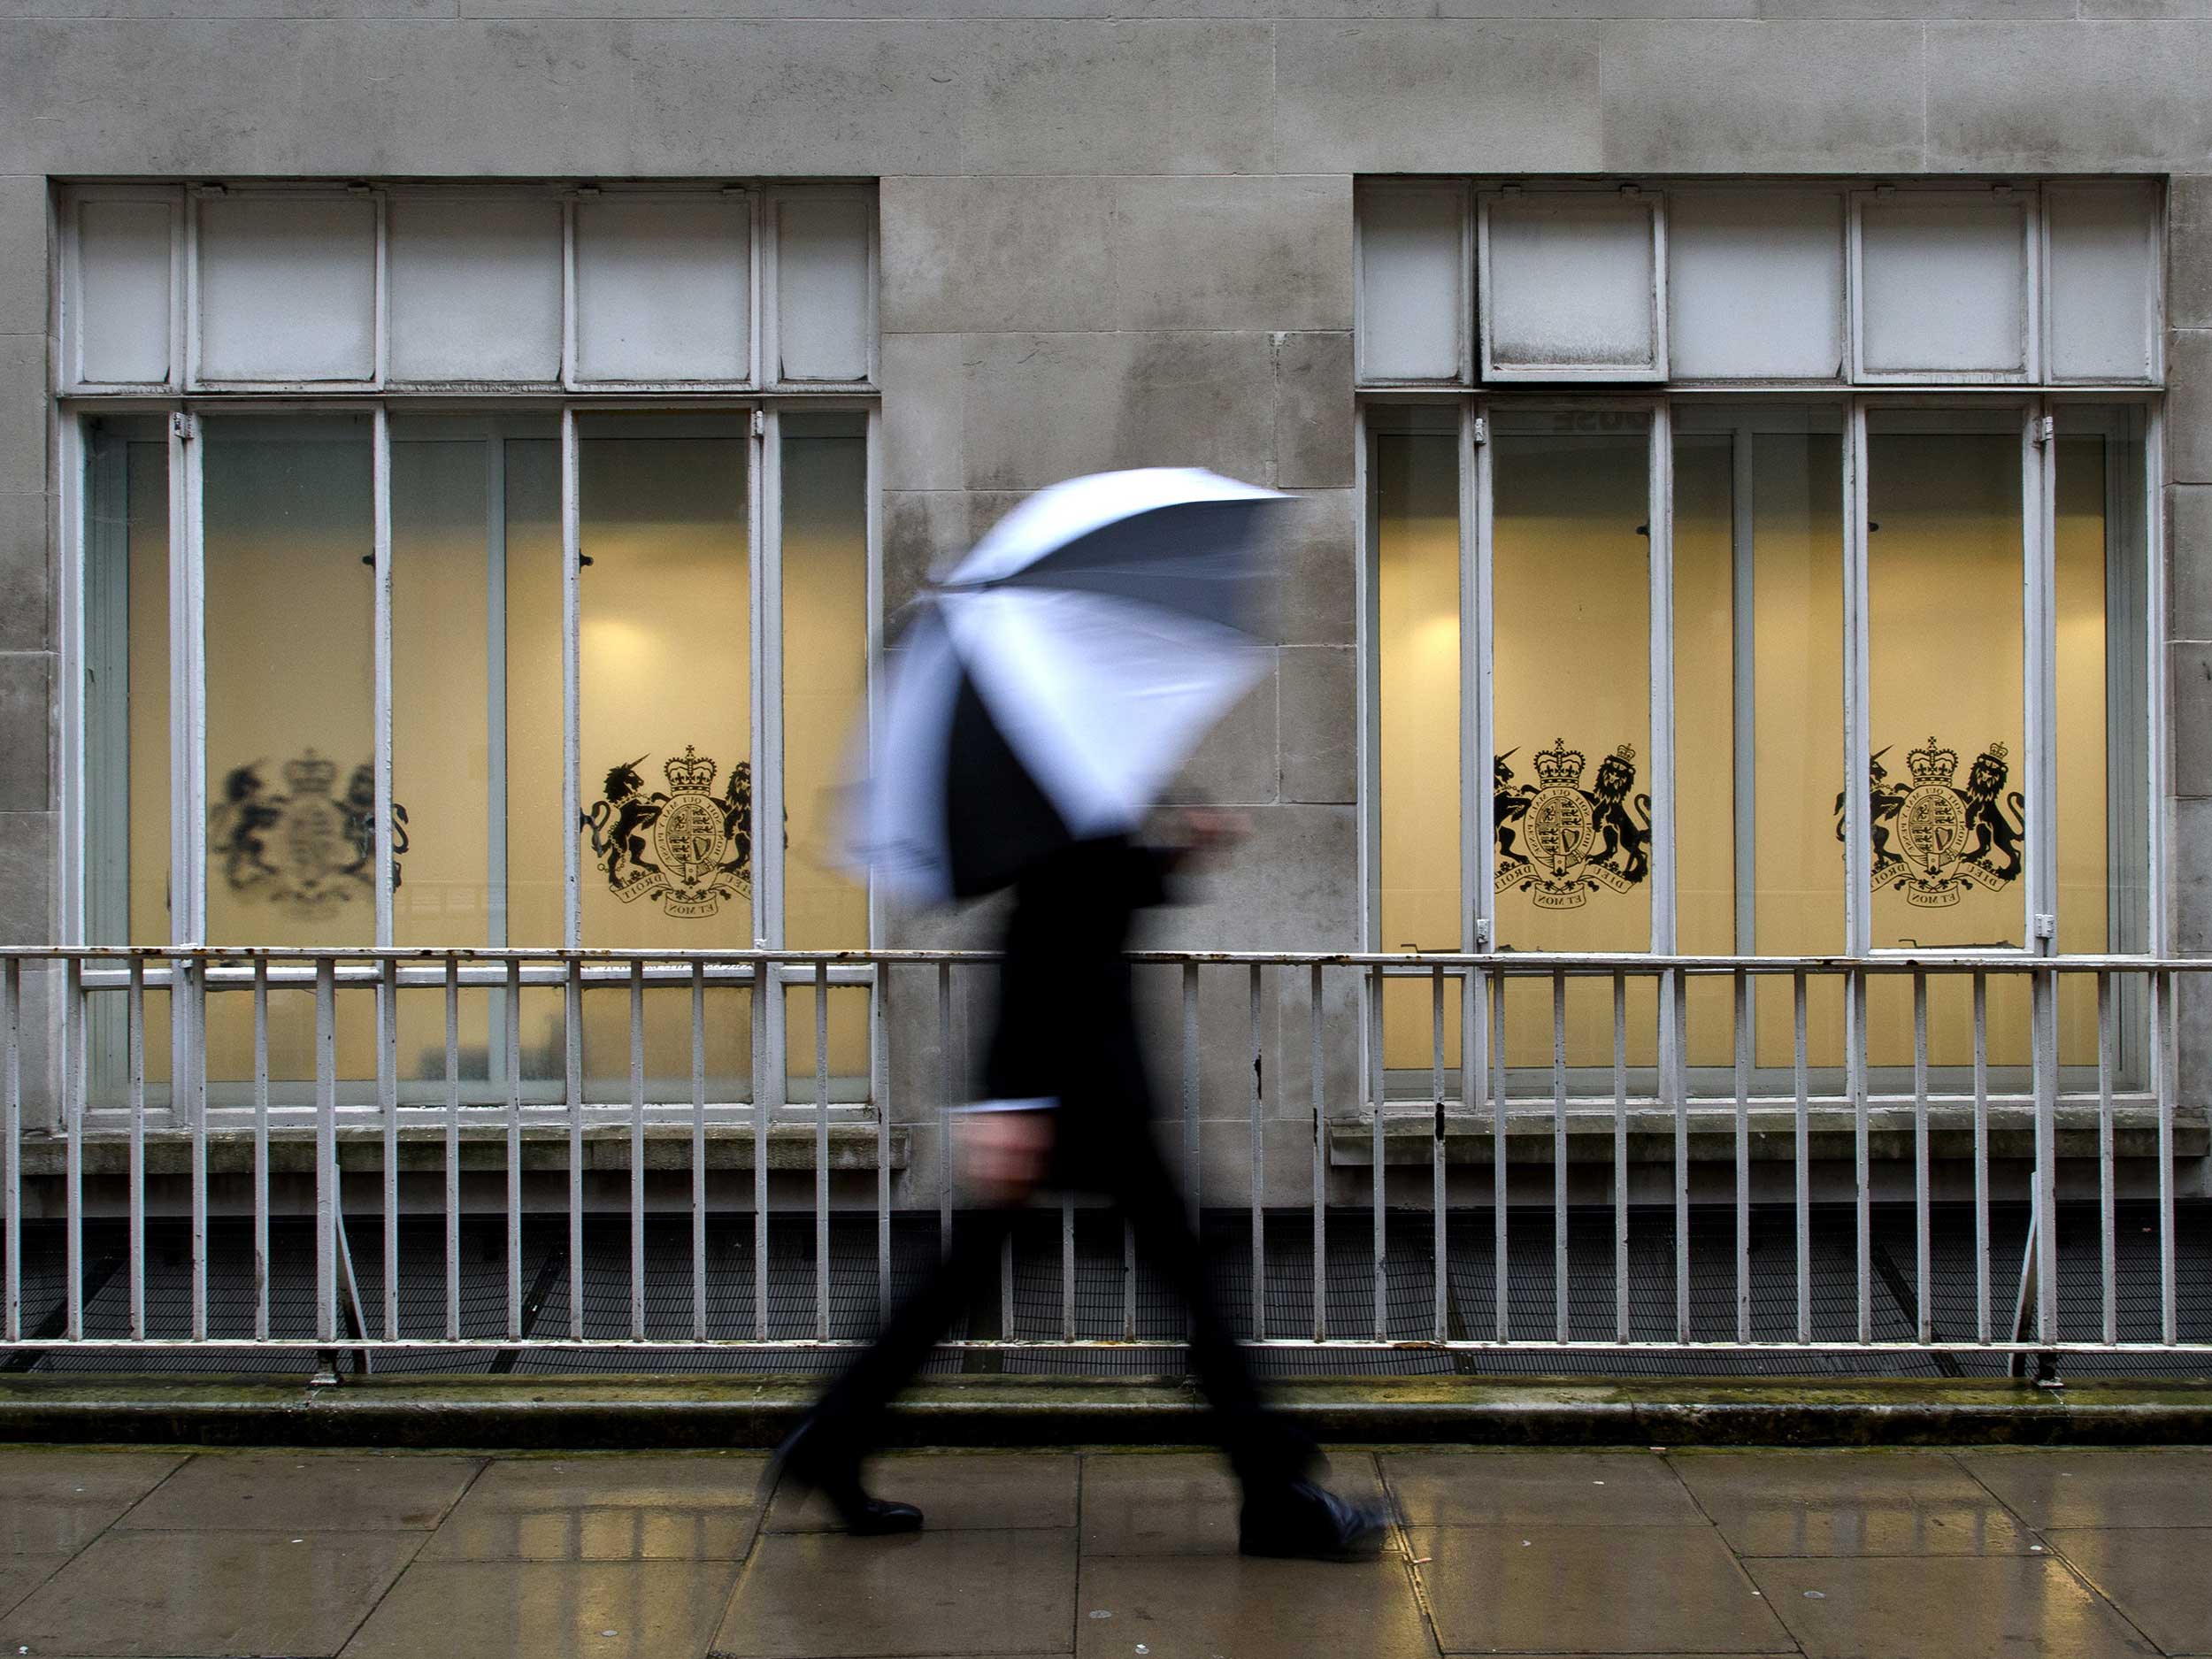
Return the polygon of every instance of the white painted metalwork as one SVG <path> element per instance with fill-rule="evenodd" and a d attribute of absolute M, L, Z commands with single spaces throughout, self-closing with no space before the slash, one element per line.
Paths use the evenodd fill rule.
<path fill-rule="evenodd" d="M 1133 953 L 1138 974 L 1241 981 L 1226 1046 L 1255 1062 L 1240 1116 L 1255 1186 L 1240 1204 L 1250 1228 L 1254 1342 L 1268 1347 L 1809 1354 L 1847 1349 L 1896 1354 L 2212 1354 L 2212 1332 L 2181 1318 L 2172 1279 L 2178 1210 L 2170 1170 L 2179 1133 L 2204 1133 L 2203 1116 L 2118 1087 L 2109 1035 L 2121 984 L 2150 979 L 2154 1006 L 2212 960 L 1979 953 L 1830 957 L 1155 951 Z M 26 985 L 59 987 L 69 1018 L 59 1123 L 9 1145 L 0 1179 L 7 1258 L 4 1348 L 396 1349 L 604 1348 L 846 1348 L 865 1339 L 833 1302 L 831 1232 L 841 1217 L 894 1219 L 882 1187 L 842 1178 L 829 1113 L 829 990 L 841 968 L 926 974 L 937 985 L 941 1026 L 914 1032 L 920 1054 L 936 1039 L 949 1068 L 954 995 L 995 965 L 985 953 L 228 949 L 159 947 L 0 951 L 0 1099 L 12 1128 L 23 1110 L 18 1014 Z M 1752 1302 L 1746 1142 L 1767 1102 L 1747 1090 L 1752 983 L 1779 977 L 1801 1011 L 1809 983 L 1901 979 L 1913 989 L 1916 1062 L 1909 1094 L 1868 1098 L 1863 1058 L 1842 1095 L 1798 1089 L 1780 1122 L 1795 1122 L 1795 1319 L 1767 1320 Z M 316 1009 L 313 1110 L 223 1109 L 189 1125 L 160 1123 L 134 1087 L 123 1107 L 86 1108 L 85 1002 L 119 1001 L 135 1064 L 147 1042 L 147 990 L 194 986 L 254 1000 L 257 1076 L 266 1076 L 268 996 L 311 991 Z M 696 1057 L 706 1040 L 705 985 L 741 970 L 764 984 L 781 968 L 813 987 L 811 1111 L 773 1138 L 780 1163 L 803 1149 L 801 1186 L 764 1185 L 764 1110 L 705 1102 L 702 1061 L 688 1109 L 647 1099 L 644 1038 L 649 999 L 684 996 Z M 561 985 L 603 984 L 629 994 L 628 1088 L 582 1107 L 571 1096 L 525 1110 L 460 1104 L 453 1044 L 460 987 L 486 971 L 518 988 L 525 967 Z M 2029 979 L 2047 1007 L 2070 977 L 2095 987 L 2104 1034 L 2093 1080 L 2069 1087 L 2045 1037 L 2031 1101 L 1988 1102 L 1981 1075 L 1969 1093 L 1925 1064 L 1932 982 L 1974 982 L 1977 1048 L 1985 1041 L 1985 980 Z M 150 1302 L 146 1240 L 152 1217 L 176 1214 L 175 1178 L 158 1175 L 155 1148 L 210 1138 L 254 1149 L 254 1300 L 211 1308 L 196 1283 L 188 1325 Z M 1275 987 L 1304 991 L 1316 1099 L 1311 1333 L 1278 1336 L 1264 1317 L 1297 1185 L 1267 1186 L 1263 1007 Z M 440 988 L 446 1001 L 448 1087 L 443 1100 L 379 1106 L 366 1143 L 338 1102 L 337 1031 L 348 1010 L 388 1004 L 402 987 Z M 1432 1100 L 1417 1119 L 1321 1101 L 1330 1049 L 1353 1044 L 1386 976 L 1409 972 L 1430 984 Z M 2099 1267 L 2088 1317 L 2062 1327 L 2054 1226 L 2038 1226 L 2023 1287 L 2031 1329 L 1988 1329 L 1987 1204 L 1991 1197 L 2051 1217 L 2062 1203 L 2096 1219 Z M 1325 1215 L 1353 1192 L 1338 1179 L 1345 1128 L 1417 1181 L 1368 1179 L 1378 1297 L 1372 1330 L 1333 1333 L 1325 1299 Z M 1455 1090 L 1442 1053 L 1451 987 L 1486 986 L 1495 1010 L 1513 979 L 1550 989 L 1554 1036 L 1546 1063 L 1509 1068 L 1494 1033 L 1492 1071 L 1463 1071 Z M 1855 1147 L 1855 1306 L 1847 1318 L 1816 1317 L 1809 1301 L 1810 1132 Z M 1873 1116 L 1909 1131 L 1914 1285 L 1886 1302 L 1903 1323 L 1873 1321 L 1867 1223 L 1887 1160 L 1868 1156 Z M 1730 987 L 1732 1075 L 1632 1077 L 1626 1057 L 1695 980 Z M 1655 1109 L 1671 1126 L 1671 1274 L 1647 1290 L 1629 1280 L 1628 1139 Z M 566 1330 L 536 1324 L 542 1294 L 522 1298 L 520 1163 L 569 1179 Z M 2155 1123 L 2161 1311 L 2155 1339 L 2126 1321 L 2118 1182 Z M 366 1317 L 346 1232 L 357 1220 L 442 1234 L 442 1294 L 408 1295 L 388 1242 L 380 1264 L 382 1317 Z M 1932 1253 L 1931 1135 L 1955 1136 L 1973 1123 L 1977 1247 L 1971 1264 L 1947 1265 Z M 1586 1161 L 1610 1171 L 1613 1248 L 1585 1257 L 1586 1272 L 1611 1258 L 1610 1316 L 1578 1311 L 1571 1294 L 1571 1171 Z M 786 1313 L 757 1299 L 749 1318 L 716 1312 L 705 1224 L 751 1222 L 757 1299 L 785 1262 L 812 1292 Z M 20 1263 L 27 1192 L 52 1180 L 58 1152 L 63 1187 L 59 1325 L 32 1326 Z M 1057 1335 L 970 1337 L 960 1347 L 1091 1348 L 1138 1340 L 1125 1235 L 1120 1335 L 1082 1335 L 1075 1316 L 1075 1208 L 1059 1198 Z M 457 1229 L 465 1210 L 504 1222 L 508 1305 L 493 1329 L 464 1314 Z M 309 1325 L 270 1320 L 267 1231 L 297 1215 L 313 1219 L 314 1294 Z M 1587 1089 L 1569 1062 L 1565 1012 L 1571 979 L 1611 987 L 1615 1039 L 1601 1088 Z M 1699 1242 L 1684 1224 L 1692 1136 L 1732 1148 L 1733 1233 Z M 1552 1318 L 1520 1331 L 1504 1245 L 1514 1210 L 1527 1226 L 1550 1222 Z M 627 1222 L 626 1306 L 611 1318 L 585 1313 L 581 1226 L 602 1217 Z M 689 1310 L 658 1315 L 646 1224 L 690 1194 Z M 1487 1209 L 1497 1249 L 1489 1332 L 1453 1274 L 1451 1221 Z M 87 1287 L 93 1184 L 131 1220 L 127 1258 L 113 1296 Z M 752 1201 L 708 1175 L 708 1129 L 752 1125 Z M 311 1198 L 271 1194 L 268 1159 L 312 1149 Z M 597 1164 L 619 1148 L 628 1179 L 575 1208 L 586 1147 Z M 2032 1167 L 1992 1160 L 1989 1122 L 2032 1125 Z M 1693 1304 L 1689 1290 L 1700 1263 L 1733 1287 L 1724 1312 Z M 1429 1224 L 1427 1262 L 1391 1251 L 1397 1216 Z M 1367 995 L 1333 1017 L 1323 976 L 1356 973 Z M 1455 1177 L 1486 1151 L 1494 1169 L 1486 1203 Z M 1391 1302 L 1426 1271 L 1432 1302 L 1418 1312 Z M 1656 986 L 1660 1002 L 1631 1019 L 1629 982 Z M 346 1169 L 387 1171 L 380 1194 L 342 1182 Z M 877 1144 L 900 1152 L 918 1124 L 901 1121 Z M 1951 1313 L 1972 1279 L 1974 1330 Z M 1550 1167 L 1548 1194 L 1508 1179 Z M 769 1227 L 769 1201 L 807 1225 Z M 171 1024 L 200 1028 L 176 996 Z"/>

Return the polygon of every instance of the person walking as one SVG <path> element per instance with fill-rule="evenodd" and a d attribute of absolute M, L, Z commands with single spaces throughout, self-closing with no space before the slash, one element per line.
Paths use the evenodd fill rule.
<path fill-rule="evenodd" d="M 1191 1364 L 1209 1401 L 1215 1433 L 1242 1489 L 1239 1545 L 1247 1555 L 1355 1560 L 1379 1550 L 1386 1519 L 1319 1484 L 1317 1448 L 1268 1404 L 1211 1291 L 1199 1240 L 1151 1130 L 1151 1094 L 1125 955 L 1140 915 L 1170 900 L 1187 867 L 1229 842 L 1240 826 L 1231 814 L 1189 809 L 1164 845 L 1140 837 L 1157 787 L 1249 680 L 1252 640 L 1240 629 L 1263 571 L 1256 530 L 1273 494 L 1196 472 L 1159 469 L 1074 480 L 1033 496 L 969 556 L 910 632 L 878 741 L 892 759 L 868 782 L 861 852 L 891 887 L 925 897 L 968 897 L 1011 888 L 985 1076 L 987 1101 L 956 1114 L 958 1165 L 985 1210 L 956 1233 L 950 1254 L 826 1393 L 775 1455 L 774 1476 L 818 1491 L 855 1533 L 911 1532 L 925 1521 L 916 1506 L 868 1493 L 863 1461 L 882 1440 L 887 1409 L 994 1268 L 1021 1207 L 1040 1188 L 1102 1193 L 1123 1211 L 1141 1248 L 1191 1310 Z"/>

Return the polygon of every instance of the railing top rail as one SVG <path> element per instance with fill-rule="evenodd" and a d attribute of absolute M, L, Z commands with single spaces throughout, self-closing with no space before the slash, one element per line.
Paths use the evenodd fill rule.
<path fill-rule="evenodd" d="M 2212 971 L 2212 957 L 2101 954 L 2039 956 L 2023 951 L 1887 951 L 1866 956 L 1752 956 L 1631 953 L 1277 951 L 1146 949 L 1125 953 L 1133 964 L 1370 968 L 1415 972 L 1476 971 L 1517 975 L 1650 973 L 1674 970 L 1689 973 L 1981 972 L 2184 972 Z M 741 949 L 501 948 L 474 947 L 92 946 L 0 946 L 0 961 L 237 964 L 395 964 L 439 967 L 446 964 L 547 964 L 815 967 L 928 966 L 997 961 L 997 951 L 910 948 L 819 950 L 771 949 Z"/>

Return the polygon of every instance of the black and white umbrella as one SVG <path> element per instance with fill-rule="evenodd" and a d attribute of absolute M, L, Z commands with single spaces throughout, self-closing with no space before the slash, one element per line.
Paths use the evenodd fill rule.
<path fill-rule="evenodd" d="M 1264 664 L 1251 628 L 1269 573 L 1262 530 L 1279 494 L 1196 469 L 1157 468 L 1079 477 L 1037 493 L 1010 513 L 924 600 L 902 640 L 874 732 L 872 775 L 864 789 L 854 852 L 890 891 L 914 901 L 966 896 L 1003 885 L 1056 843 L 1133 831 L 1205 732 L 1254 681 Z"/>

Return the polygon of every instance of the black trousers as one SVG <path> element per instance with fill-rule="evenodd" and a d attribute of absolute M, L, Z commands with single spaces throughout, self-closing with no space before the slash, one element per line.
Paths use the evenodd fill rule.
<path fill-rule="evenodd" d="M 1107 1195 L 1130 1222 L 1137 1244 L 1187 1306 L 1193 1317 L 1192 1363 L 1213 1411 L 1217 1439 L 1248 1490 L 1304 1477 L 1316 1459 L 1313 1444 L 1263 1404 L 1254 1378 L 1217 1306 L 1180 1194 L 1150 1132 L 1150 1097 L 1124 953 L 1135 912 L 1165 896 L 1157 857 L 1119 839 L 1077 843 L 1018 880 L 1006 939 L 998 1014 L 987 1067 L 987 1087 L 995 1098 L 1056 1100 L 1051 1185 Z M 895 1310 L 873 1345 L 835 1381 L 815 1409 L 823 1443 L 861 1455 L 881 1440 L 885 1409 L 920 1368 L 952 1320 L 995 1276 L 1002 1245 L 1019 1210 L 986 1212 L 956 1231 L 953 1251 L 925 1285 Z"/>

